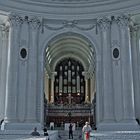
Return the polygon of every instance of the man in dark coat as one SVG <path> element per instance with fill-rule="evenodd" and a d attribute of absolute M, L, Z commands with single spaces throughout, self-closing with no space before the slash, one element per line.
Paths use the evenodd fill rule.
<path fill-rule="evenodd" d="M 73 140 L 73 129 L 72 131 L 73 126 L 72 123 L 70 123 L 69 128 L 69 139 L 72 138 Z"/>

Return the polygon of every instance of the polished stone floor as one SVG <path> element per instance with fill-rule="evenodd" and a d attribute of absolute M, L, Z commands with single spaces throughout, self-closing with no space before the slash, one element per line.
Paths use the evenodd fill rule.
<path fill-rule="evenodd" d="M 121 131 L 103 132 L 94 131 L 91 133 L 91 137 L 90 140 L 140 140 L 140 131 Z M 16 135 L 14 134 L 15 135 L 10 134 L 12 135 L 8 135 L 6 134 L 7 135 L 0 134 L 0 140 L 46 140 L 46 138 L 42 135 L 38 137 L 33 137 L 29 135 Z M 65 138 L 65 136 L 60 138 L 58 136 L 58 139 L 54 138 L 50 139 L 51 140 L 69 140 L 68 137 L 68 136 L 67 134 Z M 82 140 L 82 138 L 78 138 L 77 136 L 77 139 L 74 135 L 75 138 L 72 140 Z M 63 132 L 66 133 L 66 131 Z M 62 135 L 62 130 L 61 133 Z"/>

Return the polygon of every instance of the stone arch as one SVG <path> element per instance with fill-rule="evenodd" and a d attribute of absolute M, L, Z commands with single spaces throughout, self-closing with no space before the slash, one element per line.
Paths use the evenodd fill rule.
<path fill-rule="evenodd" d="M 54 66 L 58 60 L 59 59 L 61 58 L 58 58 L 63 56 L 59 56 L 60 52 L 65 58 L 66 56 L 71 57 L 69 56 L 76 58 L 81 61 L 85 69 L 88 70 L 88 68 L 91 63 L 95 65 L 96 53 L 97 48 L 95 48 L 95 46 L 88 38 L 83 35 L 79 33 L 71 32 L 65 32 L 52 37 L 51 39 L 47 41 L 47 43 L 43 49 L 45 54 L 47 49 L 48 52 L 47 56 L 48 55 L 50 55 L 49 53 L 51 53 L 51 57 L 52 56 L 56 56 L 57 57 L 52 60 L 52 57 L 51 58 L 49 61 L 52 68 L 52 70 L 54 70 Z M 71 48 L 73 45 L 74 47 L 71 50 Z M 49 49 L 51 50 L 48 51 L 48 49 Z M 94 56 L 94 60 L 93 58 Z M 54 63 L 53 65 L 52 63 Z"/>
<path fill-rule="evenodd" d="M 61 31 L 62 32 L 58 31 L 60 32 L 56 32 L 52 34 L 51 34 L 42 42 L 41 47 L 42 45 L 40 52 L 40 56 L 42 56 L 41 60 L 42 59 L 44 59 L 45 54 L 45 50 L 47 49 L 49 44 L 52 42 L 58 41 L 59 39 L 65 36 L 70 35 L 78 36 L 90 44 L 88 45 L 91 45 L 91 48 L 94 50 L 96 58 L 97 60 L 98 58 L 96 57 L 101 57 L 99 56 L 100 54 L 100 49 L 99 44 L 97 40 L 97 39 L 90 35 L 86 33 L 82 32 L 72 31 L 74 32 L 67 31 L 69 32 Z"/>
<path fill-rule="evenodd" d="M 48 38 L 46 42 L 45 40 L 46 45 L 45 43 L 43 48 L 44 52 L 44 59 L 46 57 L 45 54 L 47 54 L 47 58 L 50 55 L 49 60 L 46 62 L 50 63 L 51 67 L 51 72 L 53 72 L 55 71 L 55 67 L 58 62 L 65 58 L 67 58 L 69 57 L 79 61 L 83 66 L 85 71 L 88 72 L 88 70 L 93 69 L 89 67 L 91 66 L 89 65 L 96 65 L 96 54 L 97 46 L 96 49 L 93 43 L 92 44 L 93 40 L 91 42 L 88 38 L 88 36 L 79 33 L 71 32 L 64 32 L 51 37 L 49 40 Z M 66 49 L 67 45 L 75 46 L 71 49 L 74 49 L 75 52 L 74 53 L 70 52 L 71 50 L 69 47 L 67 48 Z M 63 54 L 62 56 L 58 54 L 58 52 Z M 53 55 L 57 57 L 55 58 L 53 58 Z M 50 59 L 51 57 L 53 60 Z M 74 43 L 71 43 L 72 42 Z"/>

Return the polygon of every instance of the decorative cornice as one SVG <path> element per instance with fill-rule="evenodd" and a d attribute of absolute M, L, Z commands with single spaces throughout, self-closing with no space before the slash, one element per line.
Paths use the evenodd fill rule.
<path fill-rule="evenodd" d="M 44 19 L 40 20 L 40 17 L 26 16 L 20 16 L 15 14 L 11 14 L 10 16 L 9 14 L 9 18 L 8 20 L 11 26 L 17 26 L 22 24 L 26 22 L 27 24 L 31 25 L 32 29 L 40 29 L 38 28 L 42 27 L 42 32 L 43 32 L 45 28 L 49 30 L 61 30 L 65 28 L 74 28 L 79 30 L 86 31 L 94 29 L 97 31 L 97 27 L 98 27 L 103 31 L 105 31 L 109 29 L 111 25 L 112 21 L 118 22 L 116 23 L 121 27 L 125 27 L 129 25 L 130 23 L 130 19 L 129 17 L 125 15 L 117 16 L 113 16 L 105 17 L 98 19 L 91 19 L 71 20 L 48 19 Z"/>
<path fill-rule="evenodd" d="M 74 28 L 85 31 L 94 29 L 95 28 L 96 30 L 98 25 L 103 31 L 105 31 L 109 29 L 112 22 L 113 21 L 114 21 L 119 25 L 121 26 L 119 27 L 124 27 L 129 26 L 130 22 L 130 20 L 129 16 L 123 15 L 119 15 L 121 16 L 111 16 L 100 18 L 92 19 L 86 20 L 88 19 L 83 20 L 85 19 L 79 20 L 57 20 L 43 19 L 43 21 L 42 26 L 47 29 L 50 30 L 60 30 L 66 28 Z"/>

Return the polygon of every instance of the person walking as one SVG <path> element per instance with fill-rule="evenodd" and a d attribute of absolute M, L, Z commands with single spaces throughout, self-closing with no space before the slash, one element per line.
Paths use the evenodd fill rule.
<path fill-rule="evenodd" d="M 92 129 L 91 128 L 91 127 L 88 122 L 86 122 L 82 129 L 82 131 L 84 135 L 84 140 L 89 140 L 90 138 L 90 133 Z"/>

